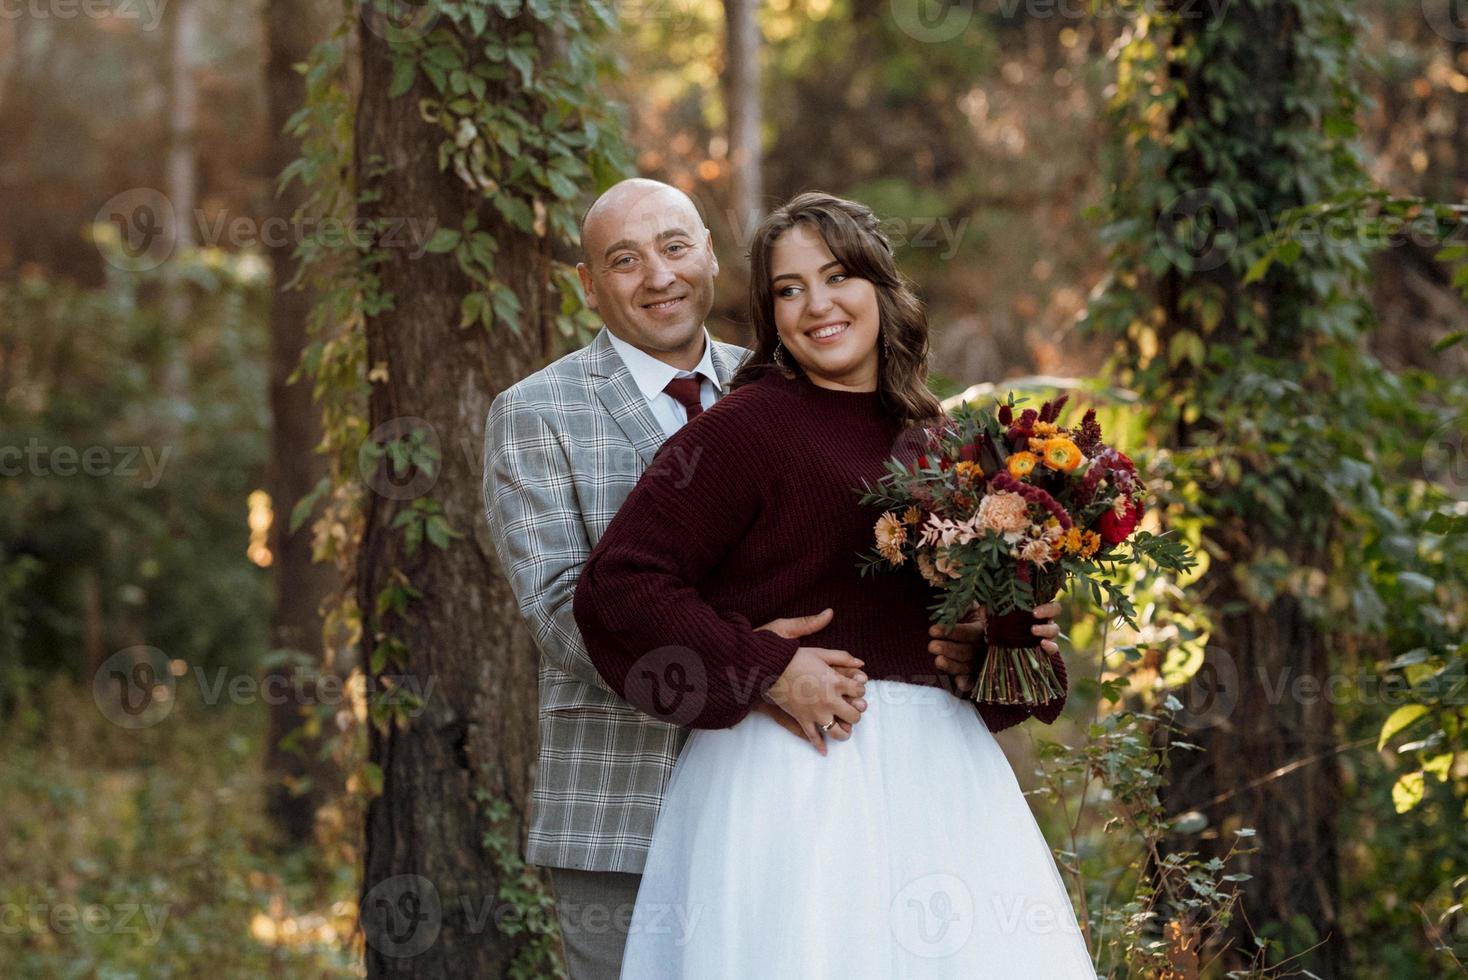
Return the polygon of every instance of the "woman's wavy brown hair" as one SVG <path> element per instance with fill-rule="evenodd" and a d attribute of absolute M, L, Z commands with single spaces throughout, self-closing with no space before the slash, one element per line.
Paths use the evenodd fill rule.
<path fill-rule="evenodd" d="M 777 239 L 797 224 L 813 225 L 848 275 L 870 281 L 875 287 L 879 313 L 878 388 L 883 406 L 892 417 L 908 423 L 930 420 L 942 415 L 941 404 L 927 388 L 929 341 L 926 312 L 907 279 L 897 269 L 891 248 L 873 212 L 863 204 L 819 192 L 807 192 L 798 195 L 766 217 L 756 229 L 750 249 L 750 319 L 755 336 L 755 348 L 731 381 L 731 389 L 753 382 L 771 370 L 780 370 L 773 357 L 779 340 L 774 314 L 774 292 L 771 280 L 770 255 Z M 791 377 L 805 372 L 786 349 L 784 372 Z"/>

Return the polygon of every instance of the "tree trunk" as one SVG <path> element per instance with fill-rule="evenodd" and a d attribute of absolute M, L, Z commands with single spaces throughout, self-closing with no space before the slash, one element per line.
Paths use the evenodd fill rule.
<path fill-rule="evenodd" d="M 1199 746 L 1201 751 L 1173 750 L 1171 778 L 1164 795 L 1170 814 L 1198 811 L 1208 817 L 1210 830 L 1199 850 L 1222 857 L 1237 840 L 1234 831 L 1248 826 L 1257 832 L 1255 853 L 1235 857 L 1228 870 L 1254 876 L 1241 885 L 1242 914 L 1229 936 L 1234 949 L 1248 956 L 1256 949 L 1248 931 L 1283 940 L 1288 951 L 1323 944 L 1299 963 L 1325 979 L 1349 976 L 1339 909 L 1339 853 L 1336 825 L 1343 803 L 1333 704 L 1326 694 L 1331 661 L 1318 627 L 1308 624 L 1296 600 L 1285 596 L 1264 609 L 1249 605 L 1237 586 L 1232 562 L 1216 560 L 1198 586 L 1214 608 L 1245 607 L 1219 616 L 1189 705 L 1197 724 L 1182 726 L 1176 737 Z M 1195 837 L 1174 842 L 1181 850 L 1195 846 Z"/>
<path fill-rule="evenodd" d="M 324 663 L 320 605 L 336 586 L 336 575 L 329 564 L 313 562 L 309 521 L 292 534 L 289 528 L 293 507 L 328 473 L 325 459 L 315 451 L 321 437 L 319 414 L 313 404 L 309 380 L 288 384 L 307 340 L 307 323 L 314 297 L 307 288 L 283 289 L 294 276 L 296 235 L 264 235 L 275 283 L 270 312 L 270 400 L 272 423 L 269 486 L 274 516 L 270 534 L 273 580 L 272 649 L 291 652 L 329 672 L 341 666 Z M 331 763 L 320 759 L 322 739 L 303 739 L 293 752 L 282 748 L 281 741 L 301 724 L 316 698 L 289 661 L 268 671 L 261 689 L 289 691 L 289 696 L 272 700 L 265 763 L 268 784 L 267 812 L 286 840 L 302 843 L 311 841 L 316 809 L 333 794 L 342 776 Z M 274 192 L 280 172 L 300 154 L 299 141 L 283 132 L 286 121 L 303 103 L 306 85 L 292 66 L 304 61 L 325 27 L 314 0 L 267 0 L 264 11 L 268 57 L 265 76 L 270 142 L 265 165 L 272 195 L 262 213 L 274 226 L 295 227 L 291 221 L 305 194 L 295 180 L 278 195 Z"/>
<path fill-rule="evenodd" d="M 165 186 L 176 217 L 176 246 L 180 251 L 194 246 L 195 240 L 194 216 L 197 173 L 195 138 L 198 97 L 193 75 L 193 56 L 200 42 L 200 12 L 197 0 L 178 0 L 173 4 L 170 24 L 169 55 L 168 149 L 165 167 Z"/>
<path fill-rule="evenodd" d="M 548 240 L 512 230 L 483 196 L 439 169 L 437 153 L 444 134 L 420 117 L 419 100 L 432 94 L 420 73 L 408 93 L 391 100 L 392 47 L 380 32 L 364 28 L 361 37 L 362 88 L 357 117 L 355 155 L 362 218 L 412 219 L 454 229 L 471 210 L 498 243 L 496 276 L 515 290 L 522 304 L 521 330 L 458 328 L 460 298 L 472 288 L 451 253 L 413 255 L 414 247 L 379 245 L 374 270 L 392 304 L 366 318 L 367 364 L 386 369 L 369 396 L 369 440 L 381 441 L 414 429 L 442 447 L 437 473 L 409 480 L 389 476 L 384 462 L 364 502 L 365 525 L 358 561 L 358 600 L 366 622 L 373 620 L 379 593 L 401 573 L 421 592 L 402 615 L 390 615 L 379 631 L 364 625 L 363 654 L 366 664 L 386 641 L 405 644 L 400 661 L 368 675 L 379 689 L 384 674 L 418 688 L 424 704 L 405 724 L 369 730 L 370 760 L 382 770 L 382 791 L 367 811 L 362 909 L 368 977 L 501 977 L 528 936 L 505 936 L 496 929 L 497 893 L 504 877 L 486 847 L 485 799 L 507 803 L 509 817 L 499 828 L 517 849 L 524 833 L 536 739 L 537 656 L 494 555 L 481 504 L 482 440 L 488 408 L 497 393 L 540 364 L 544 321 L 555 314 L 547 288 L 551 255 Z M 427 541 L 411 555 L 393 518 L 431 498 L 462 537 L 439 549 Z M 503 30 L 540 29 L 521 17 Z"/>
<path fill-rule="evenodd" d="M 757 18 L 759 0 L 724 0 L 726 31 L 724 89 L 728 132 L 728 158 L 731 170 L 730 219 L 738 254 L 743 255 L 763 210 L 763 158 L 760 134 L 762 124 L 760 66 L 761 36 Z"/>
<path fill-rule="evenodd" d="M 1234 829 L 1252 827 L 1259 852 L 1242 857 L 1236 869 L 1254 876 L 1240 885 L 1242 911 L 1229 930 L 1233 948 L 1247 958 L 1256 952 L 1252 934 L 1281 940 L 1285 954 L 1303 953 L 1292 965 L 1329 979 L 1348 975 L 1348 951 L 1341 931 L 1337 821 L 1343 799 L 1333 704 L 1325 695 L 1332 668 L 1324 628 L 1309 622 L 1296 599 L 1286 593 L 1263 606 L 1246 595 L 1239 584 L 1244 567 L 1265 545 L 1258 532 L 1263 514 L 1233 513 L 1205 499 L 1215 526 L 1209 533 L 1218 550 L 1198 588 L 1213 611 L 1215 626 L 1194 693 L 1203 693 L 1211 703 L 1190 705 L 1196 725 L 1183 725 L 1178 737 L 1203 749 L 1171 753 L 1171 780 L 1163 795 L 1170 814 L 1197 810 L 1209 817 L 1210 835 L 1175 840 L 1178 849 L 1198 848 L 1206 855 L 1223 856 L 1235 842 Z M 1310 68 L 1297 60 L 1296 47 L 1314 42 L 1289 2 L 1230 6 L 1230 28 L 1251 41 L 1240 48 L 1208 47 L 1213 21 L 1196 14 L 1182 17 L 1173 40 L 1182 51 L 1202 47 L 1214 58 L 1231 57 L 1252 86 L 1249 101 L 1239 102 L 1219 128 L 1232 136 L 1230 160 L 1192 150 L 1180 154 L 1168 176 L 1178 188 L 1205 188 L 1228 183 L 1236 172 L 1257 173 L 1261 162 L 1278 158 L 1279 132 L 1315 127 L 1291 101 Z M 1158 297 L 1167 319 L 1164 338 L 1176 330 L 1196 329 L 1196 317 L 1181 300 L 1188 287 L 1206 283 L 1220 287 L 1228 309 L 1209 343 L 1232 346 L 1243 341 L 1234 314 L 1247 302 L 1269 309 L 1269 335 L 1258 344 L 1261 355 L 1287 363 L 1309 357 L 1310 332 L 1301 325 L 1311 296 L 1297 278 L 1243 288 L 1238 270 L 1226 262 L 1212 271 L 1171 271 L 1161 282 Z M 1210 88 L 1206 72 L 1175 65 L 1172 70 L 1188 84 L 1173 124 L 1206 117 L 1224 96 Z M 1329 567 L 1329 527 L 1315 541 L 1308 532 L 1279 543 L 1291 566 Z M 1304 203 L 1296 186 L 1270 185 L 1262 173 L 1255 177 L 1262 198 L 1249 204 L 1271 215 Z M 1199 377 L 1186 360 L 1174 367 L 1167 389 L 1185 395 Z M 1244 459 L 1244 481 L 1279 478 Z M 1198 445 L 1189 424 L 1178 422 L 1177 444 Z M 1309 499 L 1300 506 L 1329 506 Z"/>

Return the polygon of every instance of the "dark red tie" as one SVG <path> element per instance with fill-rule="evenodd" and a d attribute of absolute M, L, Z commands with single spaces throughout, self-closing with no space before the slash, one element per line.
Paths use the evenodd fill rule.
<path fill-rule="evenodd" d="M 673 378 L 665 387 L 664 391 L 685 407 L 687 417 L 690 421 L 703 411 L 700 398 L 700 390 L 701 384 L 698 376 L 689 378 Z"/>

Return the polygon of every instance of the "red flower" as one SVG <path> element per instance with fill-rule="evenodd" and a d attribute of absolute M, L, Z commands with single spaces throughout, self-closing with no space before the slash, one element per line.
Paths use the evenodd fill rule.
<path fill-rule="evenodd" d="M 1054 423 L 1058 418 L 1061 410 L 1071 396 L 1067 393 L 1052 402 L 1048 401 L 1043 404 L 1038 417 L 1039 421 L 1050 423 Z"/>
<path fill-rule="evenodd" d="M 1118 516 L 1111 508 L 1101 514 L 1097 522 L 1096 528 L 1106 546 L 1115 545 L 1126 540 L 1134 531 L 1142 515 L 1142 508 L 1138 503 L 1128 500 L 1122 515 Z"/>

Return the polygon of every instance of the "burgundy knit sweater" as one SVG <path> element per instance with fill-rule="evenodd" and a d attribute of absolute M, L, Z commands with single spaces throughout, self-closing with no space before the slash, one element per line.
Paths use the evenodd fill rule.
<path fill-rule="evenodd" d="M 800 645 L 843 650 L 862 660 L 868 677 L 952 688 L 952 677 L 938 670 L 927 648 L 933 590 L 909 567 L 860 576 L 857 561 L 871 549 L 877 510 L 859 505 L 856 488 L 883 475 L 885 460 L 910 443 L 911 431 L 887 416 L 878 394 L 829 390 L 773 370 L 757 381 L 734 390 L 667 440 L 590 555 L 575 590 L 573 610 L 591 659 L 612 688 L 629 703 L 668 722 L 698 728 L 725 728 L 740 722 L 787 666 Z M 1017 706 L 981 704 L 978 711 L 994 732 L 1034 716 L 1051 723 L 1064 705 L 1064 696 L 1033 711 Z M 831 625 L 796 641 L 756 628 L 776 618 L 815 614 L 828 607 L 835 611 Z"/>

